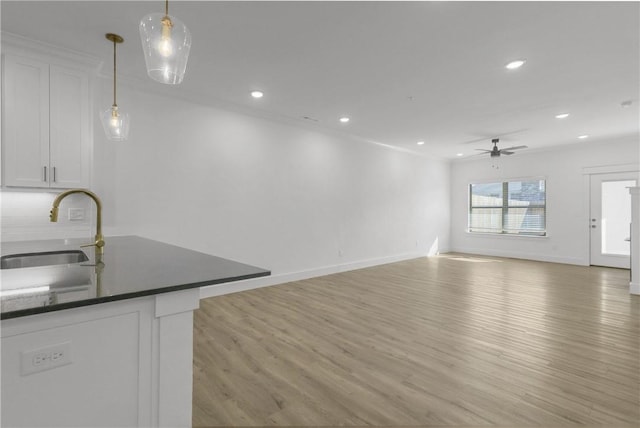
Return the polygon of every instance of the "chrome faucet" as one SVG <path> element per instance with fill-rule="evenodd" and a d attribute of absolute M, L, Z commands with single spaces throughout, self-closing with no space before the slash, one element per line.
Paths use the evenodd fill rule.
<path fill-rule="evenodd" d="M 97 214 L 96 219 L 96 229 L 95 242 L 91 244 L 83 245 L 80 247 L 95 246 L 96 250 L 96 254 L 102 254 L 105 243 L 101 228 L 101 215 L 102 205 L 98 196 L 94 193 L 86 189 L 71 189 L 61 193 L 55 198 L 50 214 L 50 222 L 57 222 L 59 206 L 60 202 L 67 196 L 71 194 L 80 193 L 87 195 L 95 202 Z"/>

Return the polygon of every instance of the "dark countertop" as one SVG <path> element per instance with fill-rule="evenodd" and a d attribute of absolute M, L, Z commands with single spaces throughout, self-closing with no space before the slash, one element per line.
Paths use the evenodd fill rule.
<path fill-rule="evenodd" d="M 135 236 L 106 237 L 102 264 L 97 263 L 94 247 L 81 248 L 90 260 L 85 263 L 0 270 L 1 278 L 0 286 L 1 320 L 42 313 L 199 287 L 271 275 L 267 270 L 168 244 Z M 67 240 L 28 241 L 3 243 L 1 255 L 64 250 L 76 250 L 87 240 Z"/>

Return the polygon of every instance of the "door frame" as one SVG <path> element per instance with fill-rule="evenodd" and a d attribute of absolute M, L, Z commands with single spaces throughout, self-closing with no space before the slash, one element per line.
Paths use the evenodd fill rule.
<path fill-rule="evenodd" d="M 634 174 L 638 184 L 640 187 L 640 165 L 636 163 L 630 163 L 628 164 L 606 165 L 601 166 L 587 167 L 583 167 L 583 189 L 585 196 L 583 200 L 583 207 L 585 215 L 585 226 L 584 230 L 586 241 L 588 245 L 585 256 L 586 264 L 590 266 L 591 264 L 591 232 L 591 177 L 594 175 L 605 175 L 619 173 L 630 173 Z"/>
<path fill-rule="evenodd" d="M 590 254 L 590 265 L 619 268 L 630 269 L 630 255 L 606 253 L 602 252 L 603 236 L 605 225 L 603 216 L 604 206 L 602 203 L 604 183 L 609 183 L 632 182 L 634 187 L 638 185 L 638 174 L 631 172 L 621 173 L 597 174 L 590 175 L 590 210 L 589 214 L 590 220 L 590 242 L 589 246 Z M 629 223 L 631 220 L 631 212 L 629 212 Z M 626 196 L 628 196 L 630 202 L 630 194 L 627 192 Z M 629 211 L 631 207 L 629 203 Z"/>

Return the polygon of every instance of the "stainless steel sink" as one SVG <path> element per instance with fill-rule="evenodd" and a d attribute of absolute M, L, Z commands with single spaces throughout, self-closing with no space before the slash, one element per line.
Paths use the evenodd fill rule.
<path fill-rule="evenodd" d="M 89 261 L 88 257 L 80 250 L 67 250 L 63 251 L 59 251 L 19 254 L 7 255 L 0 257 L 0 269 L 10 269 L 58 265 L 79 263 Z"/>

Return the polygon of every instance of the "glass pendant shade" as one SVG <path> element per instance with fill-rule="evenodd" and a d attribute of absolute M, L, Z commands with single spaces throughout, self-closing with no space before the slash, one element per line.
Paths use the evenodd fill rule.
<path fill-rule="evenodd" d="M 103 111 L 100 116 L 106 136 L 109 140 L 116 141 L 123 141 L 127 140 L 129 132 L 129 126 L 130 122 L 128 113 L 120 111 L 117 106 L 113 106 L 108 109 Z"/>
<path fill-rule="evenodd" d="M 182 21 L 170 15 L 161 13 L 152 13 L 142 18 L 139 28 L 148 75 L 152 79 L 165 84 L 180 84 L 183 80 L 191 44 L 191 34 Z"/>

